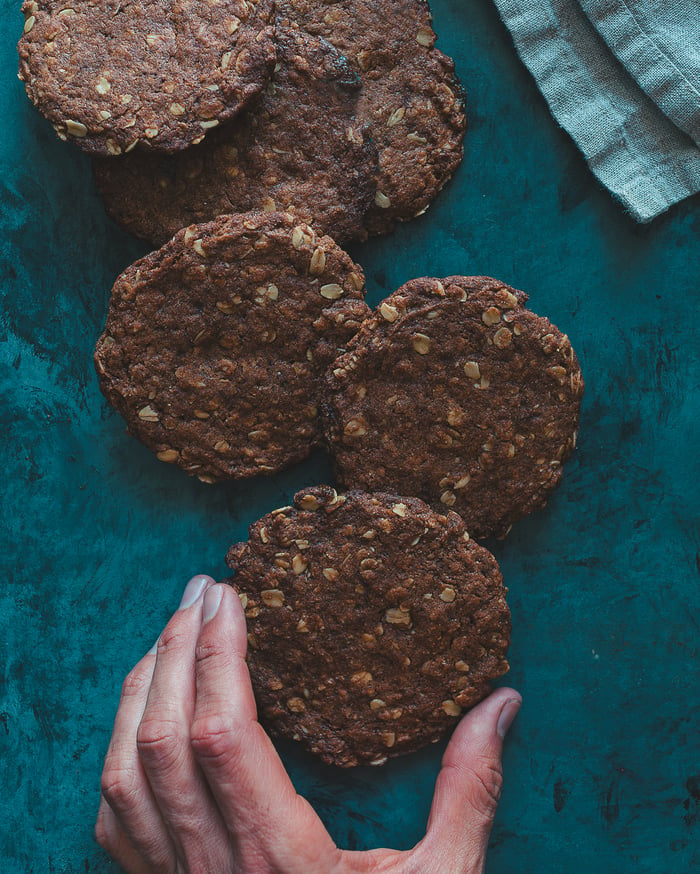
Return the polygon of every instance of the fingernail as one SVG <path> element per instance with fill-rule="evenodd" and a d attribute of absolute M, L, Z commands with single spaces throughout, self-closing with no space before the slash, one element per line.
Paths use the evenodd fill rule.
<path fill-rule="evenodd" d="M 223 585 L 216 585 L 206 591 L 203 604 L 202 625 L 213 619 L 217 612 L 223 596 Z"/>
<path fill-rule="evenodd" d="M 522 702 L 520 698 L 508 698 L 502 708 L 497 723 L 497 732 L 502 739 L 505 737 L 520 708 Z"/>
<path fill-rule="evenodd" d="M 156 654 L 157 652 L 159 640 L 161 638 L 158 638 L 147 654 L 148 655 Z"/>
<path fill-rule="evenodd" d="M 181 610 L 188 608 L 194 604 L 207 586 L 214 582 L 211 577 L 204 575 L 196 575 L 188 583 L 185 589 L 178 609 Z"/>

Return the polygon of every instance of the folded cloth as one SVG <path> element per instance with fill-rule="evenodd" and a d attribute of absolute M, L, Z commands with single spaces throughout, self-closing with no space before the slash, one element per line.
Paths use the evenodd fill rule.
<path fill-rule="evenodd" d="M 580 147 L 595 175 L 639 221 L 649 221 L 679 201 L 700 191 L 700 17 L 698 0 L 579 0 L 494 0 L 505 24 L 509 28 L 519 55 L 533 75 L 555 118 Z"/>
<path fill-rule="evenodd" d="M 580 0 L 581 5 L 593 25 L 604 39 L 608 46 L 641 87 L 673 122 L 692 137 L 696 145 L 700 145 L 700 0 Z"/>

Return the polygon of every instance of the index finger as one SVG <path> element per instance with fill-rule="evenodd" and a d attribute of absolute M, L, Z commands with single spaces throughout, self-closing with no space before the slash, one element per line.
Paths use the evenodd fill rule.
<path fill-rule="evenodd" d="M 196 649 L 196 700 L 191 735 L 194 751 L 229 822 L 252 817 L 251 803 L 259 804 L 261 808 L 282 803 L 285 796 L 296 793 L 273 745 L 257 721 L 257 710 L 246 663 L 247 633 L 245 618 L 239 599 L 231 587 L 222 584 L 213 587 L 205 596 L 202 627 Z"/>
<path fill-rule="evenodd" d="M 228 585 L 216 585 L 206 592 L 203 609 L 203 623 L 196 650 L 196 700 L 190 741 L 232 837 L 240 861 L 261 851 L 272 861 L 274 870 L 311 872 L 318 869 L 308 862 L 307 854 L 312 851 L 315 858 L 334 857 L 338 850 L 313 810 L 297 793 L 271 741 L 256 719 L 256 705 L 245 660 L 247 637 L 245 618 L 237 593 Z"/>

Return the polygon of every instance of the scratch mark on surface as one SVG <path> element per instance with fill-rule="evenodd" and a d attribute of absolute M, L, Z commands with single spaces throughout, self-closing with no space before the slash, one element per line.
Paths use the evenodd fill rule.
<path fill-rule="evenodd" d="M 682 804 L 687 813 L 682 817 L 687 827 L 691 827 L 695 825 L 700 818 L 700 775 L 693 775 L 688 777 L 686 784 L 686 788 L 688 792 L 688 796 Z"/>
<path fill-rule="evenodd" d="M 553 789 L 553 803 L 555 811 L 558 813 L 563 809 L 570 795 L 570 790 L 566 782 L 562 778 L 558 778 L 555 782 Z"/>
<path fill-rule="evenodd" d="M 608 826 L 612 826 L 616 822 L 620 815 L 619 792 L 620 774 L 614 774 L 611 779 L 607 787 L 601 794 L 600 812 L 604 821 Z"/>

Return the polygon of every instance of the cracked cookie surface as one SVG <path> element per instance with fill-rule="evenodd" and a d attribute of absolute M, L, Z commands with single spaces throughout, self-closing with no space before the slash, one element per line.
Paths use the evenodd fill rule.
<path fill-rule="evenodd" d="M 358 114 L 368 124 L 379 155 L 379 177 L 365 221 L 366 229 L 373 235 L 390 232 L 398 221 L 409 220 L 423 213 L 460 164 L 466 124 L 464 93 L 451 58 L 435 47 L 436 35 L 432 26 L 432 16 L 427 0 L 279 0 L 277 9 L 281 18 L 297 22 L 308 31 L 325 37 L 350 60 L 363 83 L 358 105 Z"/>

